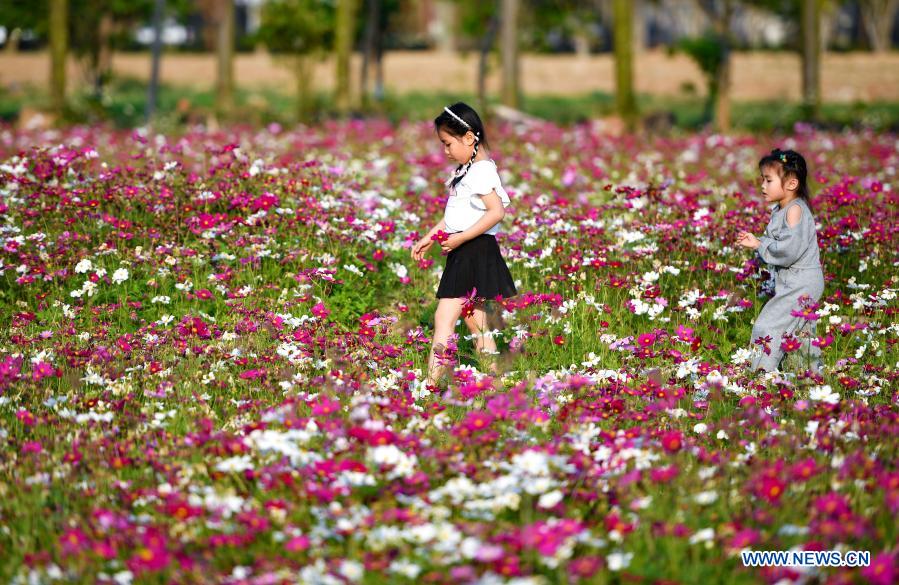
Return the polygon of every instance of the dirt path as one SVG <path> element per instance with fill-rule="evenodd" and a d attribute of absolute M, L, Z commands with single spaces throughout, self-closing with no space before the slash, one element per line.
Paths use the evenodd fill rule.
<path fill-rule="evenodd" d="M 822 90 L 825 102 L 899 101 L 899 52 L 881 55 L 866 53 L 828 54 L 823 57 Z M 444 91 L 473 92 L 476 84 L 477 55 L 433 52 L 390 52 L 385 57 L 385 82 L 389 91 L 404 93 L 412 91 Z M 583 57 L 571 56 L 528 55 L 523 57 L 521 67 L 523 90 L 529 94 L 571 95 L 597 91 L 614 92 L 613 60 L 611 55 Z M 798 99 L 800 95 L 800 73 L 798 56 L 791 53 L 735 53 L 732 95 L 735 100 Z M 671 96 L 683 94 L 685 86 L 692 85 L 702 94 L 705 83 L 697 67 L 684 55 L 670 56 L 660 50 L 638 54 L 636 72 L 637 90 L 642 93 Z M 280 87 L 292 92 L 293 81 L 288 68 L 264 53 L 238 55 L 236 62 L 236 79 L 242 87 Z M 161 65 L 162 80 L 167 83 L 204 87 L 212 87 L 215 73 L 214 56 L 206 54 L 170 54 L 164 56 Z M 13 84 L 45 85 L 50 72 L 47 53 L 26 53 L 0 56 L 0 83 L 7 87 Z M 116 54 L 113 61 L 116 73 L 143 79 L 149 77 L 149 54 Z M 315 80 L 318 87 L 332 88 L 334 67 L 330 61 L 323 61 L 316 66 Z M 69 67 L 70 84 L 78 83 L 83 74 L 73 61 Z M 499 78 L 496 65 L 488 81 L 488 91 L 498 91 Z M 354 66 L 357 73 L 361 61 L 357 56 Z"/>

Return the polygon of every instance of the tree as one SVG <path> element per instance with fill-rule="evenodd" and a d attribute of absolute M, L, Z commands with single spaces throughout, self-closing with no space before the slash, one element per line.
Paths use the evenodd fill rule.
<path fill-rule="evenodd" d="M 730 87 L 731 83 L 731 43 L 730 23 L 734 4 L 734 0 L 700 0 L 699 5 L 712 23 L 713 37 L 718 48 L 719 54 L 715 60 L 715 66 L 709 89 L 714 91 L 714 96 L 710 96 L 714 104 L 714 125 L 718 132 L 728 132 L 731 125 Z"/>
<path fill-rule="evenodd" d="M 890 48 L 890 40 L 897 9 L 899 5 L 899 0 L 860 0 L 861 20 L 872 49 L 876 52 L 884 52 Z"/>
<path fill-rule="evenodd" d="M 363 54 L 362 67 L 360 73 L 360 90 L 363 101 L 363 107 L 369 107 L 372 96 L 377 101 L 381 100 L 384 94 L 383 79 L 383 70 L 384 34 L 388 27 L 389 18 L 398 11 L 400 6 L 398 0 L 366 0 L 366 14 L 364 31 Z M 374 64 L 374 89 L 370 91 L 369 72 Z"/>
<path fill-rule="evenodd" d="M 633 7 L 630 0 L 614 0 L 613 9 L 613 22 L 614 30 L 613 37 L 615 61 L 616 83 L 616 105 L 618 113 L 625 121 L 629 129 L 633 129 L 637 116 L 637 108 L 634 90 L 633 71 L 633 56 L 634 52 L 632 32 L 633 28 Z"/>
<path fill-rule="evenodd" d="M 518 24 L 519 0 L 501 0 L 501 34 L 502 80 L 501 100 L 504 105 L 517 109 L 520 102 L 518 40 Z"/>
<path fill-rule="evenodd" d="M 233 110 L 234 74 L 235 16 L 234 0 L 219 0 L 220 10 L 218 15 L 217 30 L 217 50 L 216 109 L 219 116 L 226 116 Z"/>
<path fill-rule="evenodd" d="M 63 113 L 65 106 L 66 74 L 66 64 L 68 52 L 68 0 L 51 0 L 49 16 L 49 34 L 51 59 L 50 90 L 52 109 L 58 116 Z"/>
<path fill-rule="evenodd" d="M 62 38 L 51 31 L 61 22 L 64 29 L 66 52 L 76 55 L 84 68 L 85 76 L 93 89 L 94 96 L 98 99 L 111 76 L 112 50 L 117 42 L 125 38 L 131 24 L 150 19 L 155 0 L 30 0 L 26 2 L 0 2 L 0 21 L 14 29 L 29 29 L 50 39 L 51 62 L 53 58 L 54 42 L 53 37 Z M 168 0 L 170 12 L 182 17 L 192 8 L 190 0 Z M 56 21 L 53 14 L 62 14 L 60 6 L 64 6 L 65 18 Z"/>
<path fill-rule="evenodd" d="M 336 28 L 334 50 L 336 61 L 336 77 L 335 104 L 338 111 L 341 115 L 347 115 L 352 105 L 352 97 L 350 83 L 350 64 L 354 39 L 355 27 L 356 0 L 337 0 Z"/>
<path fill-rule="evenodd" d="M 263 7 L 257 36 L 271 53 L 285 62 L 294 73 L 297 92 L 297 116 L 301 121 L 309 116 L 311 108 L 310 100 L 314 82 L 311 65 L 314 59 L 321 56 L 326 47 L 331 46 L 334 32 L 334 10 L 332 4 L 326 0 L 269 0 Z"/>
<path fill-rule="evenodd" d="M 479 109 L 484 116 L 487 112 L 486 80 L 490 63 L 489 57 L 494 46 L 500 29 L 501 0 L 478 1 L 460 0 L 460 18 L 459 25 L 462 33 L 468 37 L 477 39 L 477 46 L 479 54 L 477 74 L 477 85 L 476 90 L 478 99 Z"/>
<path fill-rule="evenodd" d="M 367 10 L 363 51 L 363 59 L 360 77 L 360 90 L 364 107 L 368 107 L 370 95 L 374 93 L 375 99 L 380 100 L 383 94 L 381 58 L 382 54 L 381 33 L 383 29 L 381 0 L 366 0 L 366 6 Z M 375 62 L 377 71 L 374 92 L 369 91 L 369 70 L 371 62 Z"/>
<path fill-rule="evenodd" d="M 814 120 L 819 119 L 821 98 L 820 67 L 820 55 L 821 51 L 820 32 L 820 0 L 801 0 L 801 15 L 800 20 L 802 35 L 802 48 L 801 52 L 803 105 L 807 118 Z"/>

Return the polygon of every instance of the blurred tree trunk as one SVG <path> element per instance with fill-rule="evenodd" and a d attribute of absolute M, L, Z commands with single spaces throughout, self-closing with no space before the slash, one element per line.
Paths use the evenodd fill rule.
<path fill-rule="evenodd" d="M 699 4 L 710 20 L 714 31 L 719 40 L 722 52 L 722 56 L 714 76 L 712 83 L 715 98 L 714 109 L 714 124 L 717 131 L 726 133 L 731 127 L 731 106 L 730 97 L 731 75 L 731 45 L 730 24 L 734 2 L 730 0 L 701 0 Z"/>
<path fill-rule="evenodd" d="M 234 0 L 219 0 L 216 23 L 217 34 L 216 39 L 217 70 L 216 85 L 216 113 L 218 117 L 226 117 L 233 111 L 234 97 L 234 64 L 235 42 L 235 9 Z"/>
<path fill-rule="evenodd" d="M 488 69 L 488 62 L 490 51 L 494 44 L 500 25 L 499 8 L 494 13 L 489 22 L 485 33 L 481 40 L 477 81 L 477 91 L 479 106 L 479 110 L 482 116 L 487 114 L 486 80 Z"/>
<path fill-rule="evenodd" d="M 872 50 L 876 52 L 884 52 L 890 49 L 892 29 L 896 14 L 897 8 L 899 8 L 899 0 L 860 0 L 861 18 L 864 29 Z"/>
<path fill-rule="evenodd" d="M 802 49 L 801 53 L 803 105 L 806 118 L 814 121 L 819 118 L 820 110 L 820 56 L 821 52 L 820 31 L 821 20 L 820 11 L 820 0 L 802 0 L 800 22 L 802 34 Z"/>
<path fill-rule="evenodd" d="M 502 77 L 501 100 L 503 104 L 512 108 L 518 109 L 520 105 L 519 84 L 518 26 L 519 0 L 501 0 L 501 49 Z"/>
<path fill-rule="evenodd" d="M 348 114 L 352 106 L 350 80 L 350 64 L 353 46 L 353 39 L 355 28 L 355 18 L 356 0 L 337 0 L 337 6 L 335 40 L 336 72 L 336 82 L 335 103 L 338 113 L 343 116 Z"/>
<path fill-rule="evenodd" d="M 152 22 L 154 32 L 151 53 L 151 69 L 150 78 L 148 86 L 148 94 L 145 113 L 145 117 L 148 124 L 152 121 L 155 110 L 159 81 L 159 73 L 161 56 L 162 34 L 162 21 L 165 8 L 165 0 L 155 0 Z"/>
<path fill-rule="evenodd" d="M 380 16 L 380 0 L 367 0 L 367 7 L 366 24 L 361 73 L 360 91 L 363 103 L 363 108 L 369 108 L 372 95 L 369 89 L 369 72 L 370 66 L 376 59 L 377 46 L 379 42 L 381 17 Z"/>
<path fill-rule="evenodd" d="M 4 50 L 5 54 L 12 54 L 17 52 L 22 32 L 21 28 L 15 26 L 9 33 Z"/>
<path fill-rule="evenodd" d="M 311 108 L 310 89 L 313 85 L 313 78 L 312 80 L 313 69 L 312 65 L 313 57 L 304 55 L 298 55 L 294 57 L 294 72 L 296 84 L 297 96 L 297 120 L 303 122 L 309 119 Z"/>
<path fill-rule="evenodd" d="M 60 117 L 63 113 L 65 106 L 66 78 L 66 65 L 68 49 L 68 0 L 50 0 L 49 29 L 49 39 L 51 59 L 50 86 L 51 105 L 54 112 Z"/>
<path fill-rule="evenodd" d="M 633 22 L 633 6 L 629 0 L 614 0 L 613 9 L 613 36 L 615 63 L 616 85 L 616 105 L 618 113 L 627 125 L 628 129 L 633 130 L 637 117 L 637 109 L 634 91 L 633 61 L 634 51 L 632 34 Z"/>
<path fill-rule="evenodd" d="M 112 64 L 112 54 L 111 39 L 114 28 L 114 20 L 110 14 L 105 13 L 101 16 L 98 28 L 98 48 L 96 62 L 94 66 L 94 95 L 99 100 L 102 96 L 103 87 L 111 76 Z"/>

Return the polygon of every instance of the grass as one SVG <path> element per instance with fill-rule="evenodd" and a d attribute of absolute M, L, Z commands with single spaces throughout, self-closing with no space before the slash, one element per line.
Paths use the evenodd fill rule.
<path fill-rule="evenodd" d="M 118 128 L 144 125 L 148 89 L 144 82 L 120 77 L 109 85 L 100 99 L 84 90 L 71 96 L 66 119 L 73 123 L 110 123 Z M 568 125 L 615 114 L 614 95 L 602 91 L 572 96 L 524 95 L 521 109 L 531 115 L 562 125 Z M 413 92 L 406 94 L 387 93 L 383 99 L 362 110 L 354 112 L 354 116 L 380 116 L 395 122 L 402 120 L 428 120 L 445 105 L 460 100 L 477 105 L 478 97 L 474 93 Z M 215 97 L 212 91 L 162 85 L 157 100 L 157 127 L 173 130 L 186 124 L 211 121 L 215 110 Z M 899 102 L 849 103 L 826 103 L 822 105 L 819 124 L 832 129 L 864 127 L 879 130 L 899 130 Z M 232 119 L 256 125 L 272 123 L 291 124 L 298 120 L 293 95 L 269 88 L 255 90 L 237 89 Z M 799 102 L 759 101 L 732 103 L 732 122 L 734 129 L 754 132 L 791 129 L 793 125 L 806 119 L 802 106 Z M 642 95 L 638 97 L 638 107 L 643 116 L 661 120 L 663 130 L 669 125 L 685 131 L 699 130 L 709 124 L 701 96 L 665 97 Z M 13 122 L 25 106 L 44 108 L 50 103 L 43 89 L 24 88 L 16 92 L 0 90 L 0 120 Z M 319 121 L 337 116 L 330 94 L 319 93 L 314 96 L 309 121 Z M 498 96 L 488 96 L 488 104 L 499 104 Z"/>

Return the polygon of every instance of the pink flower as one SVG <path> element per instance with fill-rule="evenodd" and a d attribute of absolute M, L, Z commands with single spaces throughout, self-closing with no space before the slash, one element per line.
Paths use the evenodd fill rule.
<path fill-rule="evenodd" d="M 736 532 L 732 537 L 729 544 L 729 548 L 736 550 L 738 550 L 750 547 L 758 543 L 760 539 L 759 532 L 753 529 L 749 529 L 748 528 Z"/>
<path fill-rule="evenodd" d="M 331 399 L 327 397 L 322 397 L 312 406 L 312 416 L 328 416 L 333 413 L 339 411 L 341 407 L 341 403 L 339 401 Z"/>
<path fill-rule="evenodd" d="M 331 311 L 327 309 L 323 303 L 320 302 L 312 307 L 311 311 L 313 315 L 317 318 L 322 319 L 326 318 L 330 315 Z"/>
<path fill-rule="evenodd" d="M 837 492 L 830 492 L 822 496 L 817 497 L 813 502 L 813 507 L 816 513 L 831 518 L 838 518 L 843 515 L 851 513 L 851 507 L 846 496 Z"/>
<path fill-rule="evenodd" d="M 127 562 L 127 566 L 135 573 L 139 574 L 147 572 L 156 572 L 164 569 L 171 563 L 171 555 L 167 549 L 165 539 L 163 535 L 159 530 L 151 528 L 147 530 L 142 539 L 142 544 L 131 557 Z"/>
<path fill-rule="evenodd" d="M 211 337 L 210 331 L 206 323 L 199 317 L 185 317 L 178 326 L 178 333 L 183 337 L 195 336 L 201 339 L 207 339 Z"/>
<path fill-rule="evenodd" d="M 756 490 L 757 495 L 773 504 L 778 504 L 785 489 L 785 484 L 780 478 L 767 476 L 761 479 Z"/>
<path fill-rule="evenodd" d="M 493 422 L 493 417 L 488 413 L 481 411 L 474 411 L 468 413 L 464 423 L 465 427 L 472 431 L 472 432 L 481 430 L 489 426 Z"/>
<path fill-rule="evenodd" d="M 251 369 L 241 373 L 239 376 L 242 379 L 246 379 L 253 380 L 263 378 L 265 377 L 267 373 L 265 369 Z"/>
<path fill-rule="evenodd" d="M 676 453 L 683 447 L 683 437 L 681 432 L 677 431 L 669 431 L 662 434 L 660 438 L 662 446 L 667 453 Z"/>
<path fill-rule="evenodd" d="M 56 372 L 52 365 L 44 361 L 40 361 L 33 366 L 32 371 L 32 379 L 35 381 L 39 381 L 47 377 L 55 376 Z"/>
<path fill-rule="evenodd" d="M 667 483 L 679 475 L 679 468 L 675 465 L 670 465 L 665 467 L 650 469 L 650 478 L 653 482 L 660 483 Z"/>
<path fill-rule="evenodd" d="M 643 333 L 637 337 L 637 343 L 640 347 L 647 348 L 651 346 L 655 343 L 656 339 L 656 335 L 652 333 Z"/>
<path fill-rule="evenodd" d="M 814 459 L 812 458 L 807 458 L 794 464 L 791 469 L 791 474 L 794 479 L 798 481 L 806 481 L 818 473 L 819 469 Z"/>
<path fill-rule="evenodd" d="M 289 539 L 285 544 L 285 549 L 290 552 L 300 552 L 304 551 L 308 549 L 310 545 L 310 541 L 308 537 L 303 535 Z"/>
<path fill-rule="evenodd" d="M 861 569 L 861 575 L 870 583 L 874 585 L 890 585 L 896 583 L 899 576 L 899 572 L 897 568 L 895 553 L 882 552 L 872 559 L 870 566 Z"/>
<path fill-rule="evenodd" d="M 44 451 L 40 441 L 26 441 L 22 444 L 21 453 L 31 453 L 38 454 Z"/>
<path fill-rule="evenodd" d="M 75 555 L 79 553 L 87 547 L 89 540 L 86 534 L 81 530 L 77 528 L 69 528 L 59 537 L 59 541 L 63 556 Z"/>
<path fill-rule="evenodd" d="M 35 416 L 26 409 L 19 409 L 16 413 L 16 417 L 21 423 L 27 427 L 33 426 L 36 424 L 36 420 Z"/>
<path fill-rule="evenodd" d="M 801 346 L 801 342 L 792 335 L 786 334 L 782 336 L 782 341 L 780 347 L 781 350 L 788 353 L 798 350 Z"/>

